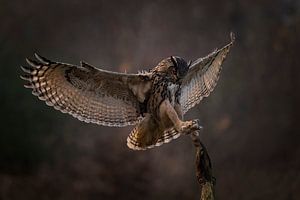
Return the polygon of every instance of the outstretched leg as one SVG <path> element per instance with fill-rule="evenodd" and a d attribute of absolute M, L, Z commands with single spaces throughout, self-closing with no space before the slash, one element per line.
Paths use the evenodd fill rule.
<path fill-rule="evenodd" d="M 168 99 L 166 100 L 164 100 L 160 106 L 160 118 L 164 121 L 165 121 L 164 119 L 166 116 L 170 120 L 177 131 L 181 133 L 186 134 L 190 132 L 191 131 L 198 130 L 201 128 L 198 124 L 198 120 L 184 121 L 181 120 L 178 115 L 176 111 L 169 101 Z"/>

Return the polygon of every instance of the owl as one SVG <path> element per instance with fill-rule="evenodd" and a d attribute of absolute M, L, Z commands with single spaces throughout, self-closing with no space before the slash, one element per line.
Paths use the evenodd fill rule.
<path fill-rule="evenodd" d="M 188 62 L 177 56 L 172 56 L 162 60 L 157 66 L 150 70 L 135 74 L 121 73 L 109 71 L 97 68 L 85 62 L 81 62 L 80 66 L 51 61 L 35 53 L 35 60 L 29 59 L 25 59 L 29 65 L 21 67 L 25 74 L 20 77 L 27 81 L 24 87 L 32 89 L 32 94 L 36 96 L 47 104 L 64 113 L 67 113 L 80 120 L 89 123 L 93 123 L 105 126 L 123 127 L 130 125 L 135 125 L 127 139 L 127 146 L 134 150 L 144 150 L 167 143 L 181 135 L 184 135 L 201 128 L 197 120 L 183 120 L 183 115 L 211 93 L 216 85 L 221 71 L 221 66 L 235 40 L 233 34 L 230 43 L 223 47 L 214 51 L 205 57 Z"/>

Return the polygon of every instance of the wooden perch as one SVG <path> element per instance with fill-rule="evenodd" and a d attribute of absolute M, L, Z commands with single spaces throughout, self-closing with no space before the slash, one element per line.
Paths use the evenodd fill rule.
<path fill-rule="evenodd" d="M 198 130 L 191 133 L 190 136 L 194 144 L 196 151 L 196 174 L 197 180 L 200 186 L 200 200 L 214 200 L 215 195 L 214 192 L 214 187 L 216 180 L 213 176 L 212 173 L 212 167 L 210 158 L 205 147 L 200 140 L 199 136 L 199 132 Z"/>

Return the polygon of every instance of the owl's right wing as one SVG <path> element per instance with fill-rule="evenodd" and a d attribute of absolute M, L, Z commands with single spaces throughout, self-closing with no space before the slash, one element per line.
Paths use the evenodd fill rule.
<path fill-rule="evenodd" d="M 41 100 L 45 101 L 47 105 L 52 106 L 56 109 L 69 114 L 82 121 L 94 123 L 106 126 L 118 126 L 118 127 L 136 124 L 142 119 L 143 111 L 144 107 L 143 102 L 151 84 L 149 78 L 150 74 L 133 74 L 119 73 L 98 69 L 83 62 L 82 61 L 81 66 L 76 66 L 62 63 L 54 62 L 35 54 L 37 61 L 26 59 L 30 67 L 21 67 L 26 74 L 20 77 L 29 82 L 23 86 L 33 89 L 32 93 L 37 96 Z"/>
<path fill-rule="evenodd" d="M 222 67 L 222 64 L 230 50 L 230 49 L 234 42 L 235 38 L 232 32 L 231 35 L 231 42 L 222 48 L 216 50 L 204 58 L 200 58 L 191 63 L 188 73 L 182 81 L 181 88 L 181 95 L 180 102 L 183 114 L 200 102 L 204 97 L 208 97 L 215 87 L 219 78 Z"/>

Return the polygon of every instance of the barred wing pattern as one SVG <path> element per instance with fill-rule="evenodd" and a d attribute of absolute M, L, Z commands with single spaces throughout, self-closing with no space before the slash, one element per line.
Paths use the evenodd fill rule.
<path fill-rule="evenodd" d="M 20 77 L 29 82 L 23 86 L 32 89 L 32 93 L 37 96 L 41 100 L 45 101 L 47 105 L 52 106 L 56 109 L 64 113 L 68 113 L 82 121 L 89 123 L 89 122 L 107 126 L 123 126 L 136 124 L 142 119 L 141 112 L 141 104 L 133 92 L 129 87 L 129 85 L 133 86 L 139 84 L 143 84 L 148 79 L 147 75 L 135 74 L 126 74 L 107 71 L 99 69 L 82 62 L 80 67 L 67 64 L 54 62 L 35 54 L 37 61 L 26 59 L 30 67 L 25 66 L 20 68 L 27 73 Z"/>
<path fill-rule="evenodd" d="M 174 127 L 164 130 L 163 134 L 152 144 L 148 145 L 142 145 L 139 141 L 139 136 L 138 127 L 135 127 L 132 132 L 131 132 L 127 138 L 127 145 L 130 149 L 137 150 L 145 150 L 160 146 L 163 144 L 168 143 L 174 139 L 176 139 L 181 135 Z"/>
<path fill-rule="evenodd" d="M 227 45 L 220 49 L 216 50 L 207 56 L 203 58 L 198 59 L 192 63 L 187 75 L 182 81 L 180 102 L 183 114 L 200 102 L 204 97 L 208 97 L 215 87 L 219 78 L 220 73 L 221 69 L 221 66 L 234 42 L 234 36 L 232 33 L 231 38 L 231 42 Z"/>

